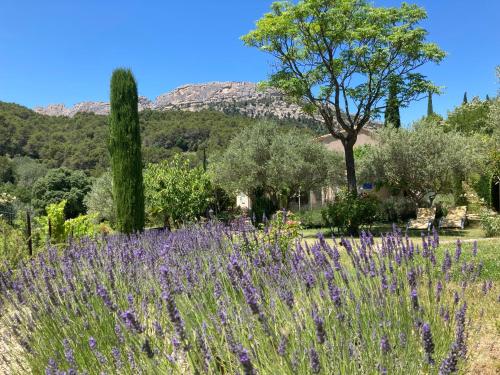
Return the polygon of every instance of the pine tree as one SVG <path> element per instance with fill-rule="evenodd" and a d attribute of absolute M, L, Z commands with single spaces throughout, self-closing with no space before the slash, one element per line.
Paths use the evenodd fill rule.
<path fill-rule="evenodd" d="M 432 93 L 433 92 L 429 91 L 428 96 L 428 97 L 427 116 L 429 117 L 433 115 L 434 115 L 433 106 L 432 97 Z"/>
<path fill-rule="evenodd" d="M 488 94 L 486 96 L 486 101 L 490 101 L 490 98 Z"/>
<path fill-rule="evenodd" d="M 109 146 L 113 179 L 113 191 L 116 214 L 117 228 L 120 232 L 128 234 L 144 230 L 144 198 L 141 151 L 141 142 L 138 111 L 138 96 L 136 83 L 131 71 L 127 69 L 116 69 L 112 74 L 110 89 L 110 100 L 111 108 L 109 117 L 110 121 Z"/>
<path fill-rule="evenodd" d="M 384 126 L 392 126 L 396 128 L 400 128 L 401 124 L 400 118 L 399 103 L 397 96 L 398 92 L 398 87 L 397 80 L 392 76 L 389 83 L 389 91 L 386 105 Z"/>
<path fill-rule="evenodd" d="M 464 95 L 463 100 L 463 104 L 467 104 L 468 103 L 467 92 L 465 92 Z"/>

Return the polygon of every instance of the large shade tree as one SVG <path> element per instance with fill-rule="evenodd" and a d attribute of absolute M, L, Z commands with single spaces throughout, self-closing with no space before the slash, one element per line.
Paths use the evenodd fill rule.
<path fill-rule="evenodd" d="M 305 111 L 322 118 L 328 131 L 343 143 L 349 190 L 356 191 L 356 179 L 353 148 L 361 129 L 384 110 L 390 77 L 397 77 L 399 84 L 398 101 L 402 107 L 426 92 L 438 90 L 425 76 L 416 71 L 427 62 L 440 62 L 446 54 L 435 44 L 426 42 L 427 31 L 418 25 L 426 16 L 425 10 L 415 5 L 404 4 L 399 8 L 376 7 L 364 0 L 303 0 L 296 3 L 291 1 L 276 2 L 272 4 L 272 10 L 257 21 L 256 28 L 241 38 L 246 45 L 256 47 L 274 56 L 276 60 L 276 68 L 267 83 L 283 92 L 302 106 Z"/>

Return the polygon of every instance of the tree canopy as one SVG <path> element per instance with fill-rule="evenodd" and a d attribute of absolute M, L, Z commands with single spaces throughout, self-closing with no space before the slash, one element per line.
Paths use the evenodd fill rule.
<path fill-rule="evenodd" d="M 33 186 L 33 198 L 32 203 L 34 208 L 38 213 L 45 214 L 45 210 L 48 205 L 60 203 L 62 200 L 67 200 L 64 210 L 66 219 L 73 218 L 85 213 L 85 207 L 83 203 L 83 199 L 90 189 L 90 180 L 83 171 L 73 171 L 66 168 L 50 169 L 47 174 L 36 181 Z"/>
<path fill-rule="evenodd" d="M 477 144 L 474 139 L 454 132 L 445 132 L 442 128 L 432 121 L 422 121 L 416 124 L 413 129 L 402 129 L 384 128 L 378 132 L 377 137 L 380 143 L 375 147 L 371 147 L 369 152 L 364 152 L 360 162 L 360 176 L 365 180 L 371 180 L 389 187 L 410 197 L 415 203 L 420 204 L 428 194 L 449 193 L 453 192 L 457 179 L 461 181 L 471 173 L 481 170 L 481 166 L 484 161 Z"/>
<path fill-rule="evenodd" d="M 231 193 L 240 191 L 249 194 L 253 194 L 257 191 L 261 191 L 270 195 L 276 199 L 282 197 L 287 198 L 301 191 L 305 191 L 343 180 L 344 169 L 341 165 L 341 156 L 334 152 L 329 151 L 321 144 L 309 136 L 291 129 L 282 127 L 272 122 L 261 122 L 251 127 L 246 128 L 231 141 L 227 149 L 211 166 L 215 181 Z"/>
<path fill-rule="evenodd" d="M 428 62 L 440 62 L 446 54 L 435 44 L 426 42 L 427 31 L 418 25 L 426 16 L 425 10 L 417 6 L 404 3 L 398 8 L 375 7 L 365 0 L 302 0 L 298 2 L 284 1 L 273 3 L 270 11 L 257 21 L 256 28 L 241 38 L 246 45 L 259 48 L 275 57 L 276 69 L 270 76 L 266 84 L 276 87 L 292 98 L 311 114 L 319 115 L 330 133 L 344 144 L 348 184 L 351 191 L 357 191 L 353 149 L 359 131 L 386 107 L 382 99 L 387 96 L 390 77 L 395 76 L 399 81 L 398 103 L 403 106 L 427 91 L 437 91 L 436 87 L 416 70 Z"/>

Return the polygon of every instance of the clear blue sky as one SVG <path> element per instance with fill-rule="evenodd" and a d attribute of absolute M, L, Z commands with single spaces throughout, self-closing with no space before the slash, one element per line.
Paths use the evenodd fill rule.
<path fill-rule="evenodd" d="M 132 68 L 138 81 L 140 94 L 151 98 L 183 84 L 211 81 L 260 81 L 265 79 L 270 70 L 271 58 L 258 50 L 244 47 L 239 37 L 253 28 L 255 20 L 268 10 L 271 0 L 193 0 L 189 1 L 45 0 L 0 0 L 0 100 L 17 103 L 30 107 L 52 103 L 71 105 L 79 101 L 94 100 L 108 101 L 110 74 L 115 67 L 124 66 Z M 430 32 L 429 40 L 437 42 L 449 55 L 441 65 L 427 67 L 422 71 L 438 84 L 445 87 L 444 95 L 434 98 L 434 109 L 443 115 L 461 101 L 465 90 L 470 97 L 496 94 L 497 86 L 493 68 L 500 63 L 500 1 L 490 0 L 414 0 L 428 10 L 429 18 L 424 25 Z M 403 121 L 407 123 L 419 118 L 425 113 L 425 99 L 402 111 Z M 399 5 L 401 1 L 389 0 L 375 0 L 375 5 Z"/>

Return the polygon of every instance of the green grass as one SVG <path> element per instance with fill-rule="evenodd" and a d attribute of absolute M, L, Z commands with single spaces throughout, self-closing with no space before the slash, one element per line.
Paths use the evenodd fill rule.
<path fill-rule="evenodd" d="M 445 229 L 439 230 L 440 241 L 442 242 L 455 241 L 456 239 L 469 240 L 485 238 L 485 235 L 483 230 L 478 222 L 471 222 L 464 230 L 458 229 Z M 340 238 L 340 235 L 336 229 L 332 234 L 331 228 L 323 227 L 325 228 L 311 229 L 305 229 L 300 232 L 307 241 L 316 239 L 318 233 L 322 233 L 326 238 L 330 238 L 333 235 Z M 362 230 L 370 231 L 374 236 L 378 237 L 382 234 L 392 231 L 392 224 L 375 224 L 370 227 L 361 227 Z M 410 238 L 414 240 L 420 239 L 422 231 L 420 230 L 410 230 L 409 233 Z M 404 232 L 406 228 L 402 225 L 397 226 Z"/>

